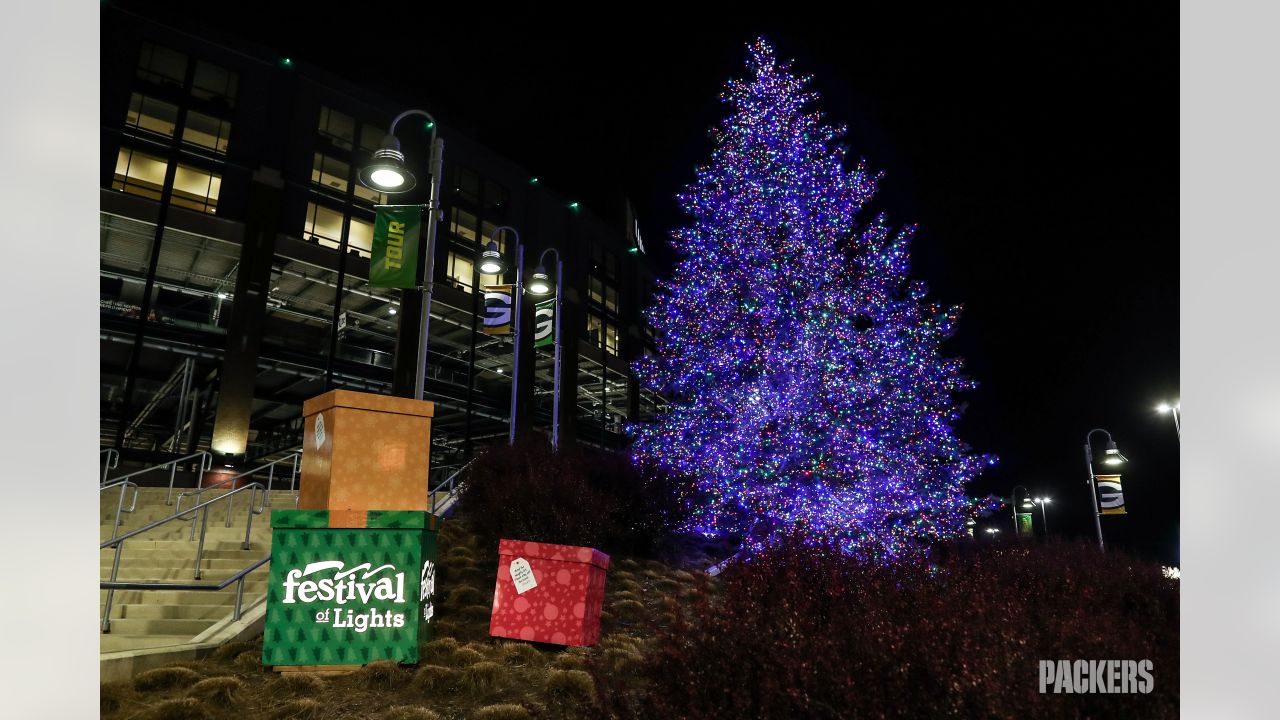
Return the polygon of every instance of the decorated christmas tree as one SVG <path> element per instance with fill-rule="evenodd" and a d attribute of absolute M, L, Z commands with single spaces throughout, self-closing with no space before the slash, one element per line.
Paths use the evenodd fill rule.
<path fill-rule="evenodd" d="M 974 385 L 961 374 L 961 361 L 940 356 L 938 345 L 952 333 L 960 310 L 926 302 L 924 284 L 908 280 L 908 247 L 914 228 L 892 231 L 883 215 L 859 221 L 880 180 L 861 163 L 848 170 L 839 140 L 844 129 L 823 123 L 807 78 L 798 76 L 760 39 L 749 48 L 748 78 L 729 82 L 722 97 L 732 112 L 711 134 L 716 147 L 680 200 L 693 222 L 673 235 L 680 258 L 670 282 L 661 283 L 648 317 L 655 331 L 657 355 L 639 360 L 636 369 L 644 384 L 669 399 L 669 409 L 653 422 L 632 427 L 636 460 L 697 479 L 692 530 L 710 534 L 738 533 L 750 547 L 795 530 L 814 538 L 834 538 L 852 550 L 895 555 L 963 534 L 972 505 L 963 486 L 994 458 L 972 454 L 951 430 L 959 412 L 952 395 Z"/>

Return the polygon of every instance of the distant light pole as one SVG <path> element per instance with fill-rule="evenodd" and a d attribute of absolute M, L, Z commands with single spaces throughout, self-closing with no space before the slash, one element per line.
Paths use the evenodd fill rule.
<path fill-rule="evenodd" d="M 993 541 L 995 539 L 995 535 L 1001 531 L 997 528 L 991 527 L 987 527 L 985 530 L 991 537 Z"/>
<path fill-rule="evenodd" d="M 434 260 L 442 169 L 443 140 L 437 136 L 435 119 L 426 111 L 410 108 L 393 119 L 379 149 L 374 152 L 372 162 L 359 170 L 358 179 L 362 185 L 379 192 L 391 194 L 407 192 L 416 185 L 415 175 L 405 166 L 405 158 L 395 134 L 396 125 L 407 116 L 420 115 L 428 120 L 427 128 L 431 131 L 430 184 L 427 225 L 426 258 L 424 262 L 420 328 L 414 388 L 414 399 L 425 400 L 425 378 L 434 269 Z"/>
<path fill-rule="evenodd" d="M 1047 523 L 1046 506 L 1051 502 L 1051 498 L 1045 497 L 1037 497 L 1033 499 L 1034 504 L 1039 506 L 1042 511 L 1042 519 L 1046 537 L 1048 534 Z"/>
<path fill-rule="evenodd" d="M 1022 505 L 1026 507 L 1029 501 L 1026 499 L 1027 487 L 1019 485 L 1013 488 L 1011 492 L 1011 512 L 1014 523 L 1015 536 L 1019 534 L 1019 507 L 1017 490 L 1021 488 L 1024 492 Z"/>
<path fill-rule="evenodd" d="M 552 247 L 544 250 L 539 257 L 538 263 L 528 285 L 530 295 L 539 296 L 546 295 L 552 291 L 551 283 L 544 266 L 547 253 L 554 253 L 556 260 L 556 274 L 555 285 L 553 399 L 551 441 L 553 449 L 558 449 L 562 343 L 560 337 L 562 301 L 562 276 L 563 264 L 557 249 Z M 494 230 L 495 239 L 499 230 L 509 229 L 516 234 L 516 281 L 514 289 L 513 323 L 515 327 L 509 436 L 509 444 L 514 445 L 516 430 L 520 351 L 520 313 L 522 296 L 525 288 L 523 280 L 523 246 L 515 229 L 507 225 Z M 486 268 L 505 273 L 506 265 L 502 261 L 494 239 L 483 253 L 480 269 L 487 272 Z"/>
<path fill-rule="evenodd" d="M 1090 506 L 1094 514 L 1098 540 L 1100 548 L 1105 550 L 1100 519 L 1101 513 L 1098 507 L 1096 488 L 1096 481 L 1093 466 L 1093 455 L 1091 445 L 1091 437 L 1094 433 L 1101 432 L 1107 436 L 1107 443 L 1102 460 L 1103 464 L 1112 466 L 1122 464 L 1128 459 L 1119 452 L 1116 444 L 1107 430 L 1096 428 L 1087 433 L 1084 447 L 1091 491 Z"/>
<path fill-rule="evenodd" d="M 1162 403 L 1157 407 L 1157 411 L 1161 413 L 1171 413 L 1179 441 L 1180 441 L 1180 401 L 1175 401 L 1173 405 Z"/>

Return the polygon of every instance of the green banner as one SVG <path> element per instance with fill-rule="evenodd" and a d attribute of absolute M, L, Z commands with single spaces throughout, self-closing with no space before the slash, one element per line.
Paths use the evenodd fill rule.
<path fill-rule="evenodd" d="M 417 288 L 417 255 L 422 223 L 422 207 L 415 206 L 389 206 L 379 207 L 376 212 L 369 282 L 370 287 L 383 288 Z"/>
<path fill-rule="evenodd" d="M 534 347 L 543 347 L 553 345 L 555 341 L 554 328 L 555 299 L 552 299 L 535 304 L 535 318 Z"/>
<path fill-rule="evenodd" d="M 436 532 L 433 519 L 423 512 L 369 512 L 370 528 L 337 528 L 315 527 L 329 519 L 327 511 L 275 511 L 272 516 L 273 536 L 263 647 L 263 664 L 269 666 L 327 665 L 361 665 L 377 659 L 415 664 L 434 627 Z"/>
<path fill-rule="evenodd" d="M 1033 528 L 1033 520 L 1032 513 L 1017 513 L 1017 531 L 1019 536 L 1031 537 L 1034 533 Z"/>

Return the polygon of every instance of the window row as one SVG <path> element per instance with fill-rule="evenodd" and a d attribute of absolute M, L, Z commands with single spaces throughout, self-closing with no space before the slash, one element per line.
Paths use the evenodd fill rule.
<path fill-rule="evenodd" d="M 134 92 L 131 97 L 125 123 L 126 128 L 143 131 L 159 137 L 172 138 L 175 133 L 179 109 L 176 105 Z M 188 109 L 182 137 L 182 142 L 226 154 L 232 124 L 228 121 Z"/>
<path fill-rule="evenodd" d="M 122 148 L 119 152 L 112 187 L 120 191 L 160 201 L 169 161 L 159 157 L 128 148 Z M 174 205 L 212 214 L 216 212 L 221 180 L 221 175 L 180 163 L 175 170 L 171 201 Z"/>
<path fill-rule="evenodd" d="M 186 54 L 147 42 L 143 42 L 136 75 L 145 81 L 158 84 L 185 87 L 189 59 Z M 197 99 L 225 104 L 229 108 L 234 107 L 238 89 L 238 78 L 236 73 L 207 61 L 196 60 L 189 94 Z"/>
<path fill-rule="evenodd" d="M 587 336 L 589 341 L 597 347 L 602 347 L 607 352 L 615 356 L 619 356 L 619 332 L 617 323 L 603 318 L 595 313 L 587 312 Z"/>

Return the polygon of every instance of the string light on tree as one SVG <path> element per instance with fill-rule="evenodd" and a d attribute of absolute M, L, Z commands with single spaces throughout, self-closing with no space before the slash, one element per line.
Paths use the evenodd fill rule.
<path fill-rule="evenodd" d="M 960 309 L 926 302 L 924 284 L 908 280 L 908 246 L 915 227 L 894 231 L 883 214 L 859 223 L 859 214 L 874 195 L 879 178 L 861 162 L 846 170 L 841 128 L 829 125 L 811 107 L 816 96 L 763 39 L 749 46 L 748 79 L 729 81 L 721 98 L 732 110 L 712 134 L 715 150 L 680 199 L 692 222 L 672 238 L 680 259 L 670 282 L 661 283 L 648 317 L 656 333 L 657 355 L 640 359 L 635 369 L 645 385 L 670 399 L 670 408 L 651 423 L 630 426 L 637 460 L 697 478 L 692 529 L 707 534 L 737 533 L 755 548 L 784 532 L 799 530 L 813 538 L 836 538 L 851 550 L 892 555 L 912 552 L 934 541 L 964 536 L 974 507 L 963 486 L 995 458 L 973 454 L 951 429 L 960 412 L 951 396 L 975 385 L 961 374 L 961 361 L 939 356 L 938 345 L 953 333 Z"/>

